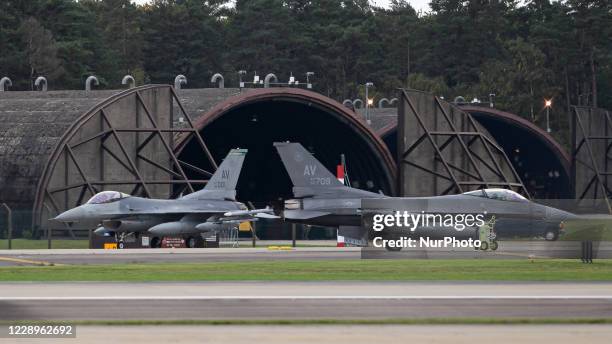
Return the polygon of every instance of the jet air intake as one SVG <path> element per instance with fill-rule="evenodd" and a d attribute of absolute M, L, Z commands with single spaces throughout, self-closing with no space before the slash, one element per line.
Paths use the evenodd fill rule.
<path fill-rule="evenodd" d="M 159 223 L 159 221 L 145 220 L 106 220 L 102 222 L 102 226 L 109 231 L 116 232 L 138 232 L 145 231 L 155 225 Z"/>

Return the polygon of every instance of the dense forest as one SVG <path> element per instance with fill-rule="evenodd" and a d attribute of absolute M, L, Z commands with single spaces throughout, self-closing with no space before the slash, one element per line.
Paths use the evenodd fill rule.
<path fill-rule="evenodd" d="M 49 89 L 81 89 L 87 75 L 97 75 L 103 88 L 119 88 L 123 74 L 132 74 L 139 83 L 171 83 L 176 74 L 186 74 L 190 87 L 211 87 L 211 74 L 223 73 L 228 87 L 237 86 L 238 70 L 247 70 L 250 79 L 256 70 L 260 76 L 272 72 L 286 81 L 291 73 L 303 82 L 306 72 L 314 72 L 315 90 L 340 100 L 363 95 L 363 83 L 374 82 L 374 97 L 392 96 L 397 87 L 407 87 L 428 90 L 449 99 L 459 96 L 486 99 L 494 92 L 497 106 L 535 121 L 542 121 L 544 99 L 553 99 L 553 125 L 565 128 L 569 104 L 612 108 L 612 2 L 608 0 L 521 1 L 509 0 L 431 0 L 431 13 L 417 13 L 405 0 L 393 0 L 390 9 L 373 7 L 367 0 L 236 0 L 155 0 L 145 5 L 136 5 L 127 0 L 4 0 L 0 4 L 0 76 L 9 76 L 13 81 L 13 90 L 34 89 L 33 82 L 39 74 L 49 78 Z"/>

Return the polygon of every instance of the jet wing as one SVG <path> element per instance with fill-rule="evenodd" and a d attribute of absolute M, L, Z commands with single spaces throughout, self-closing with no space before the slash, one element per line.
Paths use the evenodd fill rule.
<path fill-rule="evenodd" d="M 308 210 L 285 210 L 284 213 L 284 217 L 288 219 L 301 220 L 305 220 L 324 216 L 329 215 L 332 213 L 330 212 L 312 211 Z"/>

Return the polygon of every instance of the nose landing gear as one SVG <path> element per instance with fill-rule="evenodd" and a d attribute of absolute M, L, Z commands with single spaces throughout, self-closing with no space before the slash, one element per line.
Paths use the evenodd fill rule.
<path fill-rule="evenodd" d="M 553 229 L 547 229 L 545 233 L 544 234 L 544 239 L 547 241 L 553 241 L 557 240 L 559 233 L 557 230 Z"/>
<path fill-rule="evenodd" d="M 480 227 L 478 233 L 478 239 L 481 243 L 480 250 L 486 251 L 490 249 L 490 250 L 494 251 L 498 249 L 499 245 L 496 239 L 497 236 L 494 229 L 495 223 L 496 221 L 495 216 L 492 216 L 490 220 Z"/>

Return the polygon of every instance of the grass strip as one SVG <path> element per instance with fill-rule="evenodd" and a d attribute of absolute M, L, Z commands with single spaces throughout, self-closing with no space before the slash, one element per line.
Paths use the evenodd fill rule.
<path fill-rule="evenodd" d="M 48 249 L 48 240 L 40 240 L 17 238 L 19 239 L 12 239 L 11 246 L 12 244 L 12 249 Z M 70 240 L 59 239 L 57 240 L 53 239 L 52 242 L 52 249 L 89 249 L 89 241 L 84 239 Z M 8 239 L 0 239 L 0 254 L 2 253 L 2 249 L 8 249 Z"/>
<path fill-rule="evenodd" d="M 208 262 L 202 263 L 138 264 L 80 265 L 52 266 L 8 266 L 0 267 L 0 282 L 99 281 L 143 282 L 162 281 L 339 281 L 343 280 L 380 281 L 551 281 L 612 281 L 612 260 L 597 260 L 592 264 L 584 264 L 576 260 L 548 259 L 528 260 L 489 260 L 477 259 L 455 260 L 356 260 L 297 261 Z"/>

